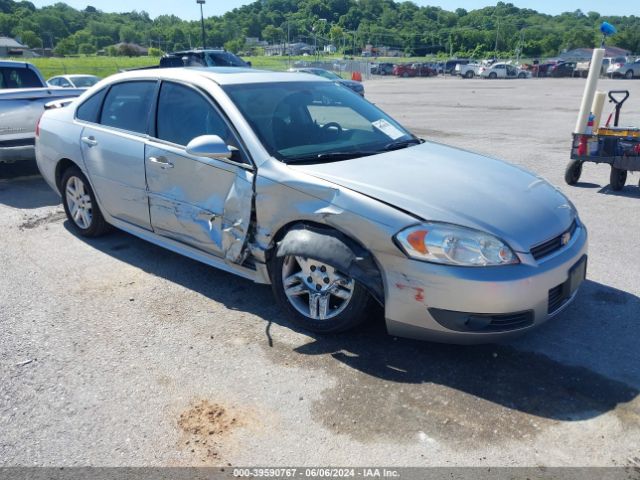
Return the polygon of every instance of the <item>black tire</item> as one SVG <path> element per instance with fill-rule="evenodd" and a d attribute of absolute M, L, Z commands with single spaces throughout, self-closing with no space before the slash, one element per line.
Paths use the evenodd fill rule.
<path fill-rule="evenodd" d="M 627 177 L 627 171 L 612 166 L 610 176 L 610 185 L 612 190 L 616 191 L 620 191 L 625 185 Z"/>
<path fill-rule="evenodd" d="M 497 78 L 497 74 L 495 72 L 491 72 L 488 77 L 490 79 L 495 79 Z"/>
<path fill-rule="evenodd" d="M 104 218 L 97 203 L 95 195 L 86 177 L 78 167 L 73 166 L 66 169 L 63 174 L 60 182 L 63 207 L 72 227 L 79 235 L 87 237 L 98 237 L 108 232 L 111 228 Z M 91 211 L 91 220 L 88 226 L 84 228 L 74 219 L 70 209 L 69 202 L 67 195 L 67 188 L 70 182 L 75 178 L 81 180 L 84 186 L 85 192 L 89 196 L 91 204 L 90 213 Z"/>
<path fill-rule="evenodd" d="M 568 164 L 565 171 L 565 180 L 568 185 L 575 185 L 579 181 L 582 171 L 583 163 L 577 160 L 571 160 Z"/>
<path fill-rule="evenodd" d="M 470 71 L 466 72 L 466 73 L 464 77 L 468 79 L 472 79 L 474 77 L 474 73 L 473 71 Z"/>
<path fill-rule="evenodd" d="M 526 74 L 524 73 L 519 73 L 518 76 L 518 78 L 522 79 L 526 78 Z"/>
<path fill-rule="evenodd" d="M 634 71 L 632 70 L 628 70 L 625 74 L 625 79 L 633 79 L 634 77 Z"/>
<path fill-rule="evenodd" d="M 278 303 L 295 325 L 305 330 L 321 334 L 331 334 L 343 332 L 353 328 L 367 320 L 365 314 L 371 297 L 367 291 L 359 282 L 355 281 L 352 297 L 344 310 L 334 317 L 326 320 L 318 320 L 305 316 L 294 307 L 285 294 L 282 276 L 284 264 L 286 257 L 274 257 L 270 263 L 270 272 L 272 283 L 272 289 Z"/>
<path fill-rule="evenodd" d="M 403 78 L 408 78 L 409 76 L 410 75 L 406 72 L 403 72 L 402 75 Z"/>

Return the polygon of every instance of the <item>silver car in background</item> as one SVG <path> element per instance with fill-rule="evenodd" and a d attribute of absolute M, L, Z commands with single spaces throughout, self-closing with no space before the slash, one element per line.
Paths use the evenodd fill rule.
<path fill-rule="evenodd" d="M 60 194 L 71 225 L 81 236 L 103 235 L 113 226 L 181 254 L 262 284 L 271 284 L 276 298 L 296 325 L 321 334 L 343 331 L 363 322 L 369 301 L 383 305 L 389 334 L 457 343 L 488 342 L 530 330 L 560 312 L 574 297 L 586 274 L 587 232 L 570 201 L 542 178 L 502 161 L 418 139 L 374 105 L 331 81 L 300 73 L 278 73 L 236 68 L 177 69 L 129 71 L 102 81 L 69 106 L 47 111 L 40 120 L 36 145 L 38 166 L 47 182 Z"/>

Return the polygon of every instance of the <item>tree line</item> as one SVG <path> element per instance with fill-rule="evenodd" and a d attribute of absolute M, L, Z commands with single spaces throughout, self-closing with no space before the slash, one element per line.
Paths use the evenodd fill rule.
<path fill-rule="evenodd" d="M 533 57 L 554 56 L 566 49 L 599 45 L 598 27 L 603 20 L 614 24 L 620 31 L 607 42 L 640 54 L 640 18 L 633 15 L 604 17 L 597 12 L 572 11 L 553 16 L 500 1 L 494 6 L 468 11 L 462 8 L 452 11 L 430 6 L 420 7 L 410 1 L 398 2 L 391 0 L 259 0 L 218 16 L 205 18 L 206 42 L 208 47 L 222 47 L 235 52 L 247 52 L 256 46 L 247 43 L 246 38 L 259 38 L 271 43 L 302 41 L 320 46 L 331 43 L 343 54 L 357 54 L 367 45 L 391 47 L 409 55 L 421 56 L 431 54 L 479 57 L 488 55 Z M 91 54 L 103 49 L 111 54 L 128 53 L 109 48 L 120 42 L 135 43 L 167 52 L 201 45 L 200 21 L 184 21 L 177 15 L 162 15 L 153 19 L 145 12 L 107 13 L 90 6 L 80 11 L 62 3 L 38 8 L 29 1 L 0 0 L 0 34 L 16 38 L 32 48 L 51 48 L 59 55 Z M 178 9 L 197 8 L 196 2 L 180 2 Z"/>

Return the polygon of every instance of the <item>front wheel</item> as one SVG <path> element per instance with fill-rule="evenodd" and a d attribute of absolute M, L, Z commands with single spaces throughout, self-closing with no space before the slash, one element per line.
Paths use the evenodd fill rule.
<path fill-rule="evenodd" d="M 466 71 L 465 78 L 470 79 L 472 79 L 474 76 L 474 72 L 472 71 L 468 71 L 467 73 Z"/>
<path fill-rule="evenodd" d="M 518 78 L 522 79 L 526 78 L 526 74 L 524 73 L 520 73 L 518 76 Z"/>
<path fill-rule="evenodd" d="M 565 180 L 568 185 L 575 185 L 579 181 L 582 171 L 582 162 L 575 160 L 571 160 L 567 166 L 565 172 Z"/>
<path fill-rule="evenodd" d="M 351 329 L 365 320 L 364 314 L 369 300 L 369 295 L 363 286 L 353 278 L 328 264 L 311 258 L 299 256 L 275 257 L 272 263 L 272 288 L 278 301 L 288 314 L 293 323 L 306 330 L 324 334 L 341 332 Z"/>
<path fill-rule="evenodd" d="M 489 78 L 491 79 L 495 79 L 497 78 L 497 74 L 494 72 L 493 72 L 489 74 Z"/>
<path fill-rule="evenodd" d="M 628 79 L 632 79 L 634 78 L 634 74 L 633 70 L 628 70 L 625 75 L 625 78 Z"/>
<path fill-rule="evenodd" d="M 610 185 L 613 191 L 617 191 L 621 190 L 625 185 L 627 177 L 627 171 L 612 166 L 610 176 Z"/>
<path fill-rule="evenodd" d="M 97 203 L 95 196 L 87 179 L 78 167 L 69 167 L 62 176 L 61 185 L 62 201 L 65 212 L 71 224 L 80 235 L 88 237 L 97 237 L 107 232 L 111 228 L 103 216 Z"/>

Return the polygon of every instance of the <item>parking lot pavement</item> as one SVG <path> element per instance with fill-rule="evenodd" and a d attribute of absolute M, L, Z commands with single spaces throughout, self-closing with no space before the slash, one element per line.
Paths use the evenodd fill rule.
<path fill-rule="evenodd" d="M 542 174 L 571 197 L 591 232 L 588 279 L 571 308 L 545 326 L 510 344 L 463 347 L 410 341 L 385 336 L 379 311 L 372 310 L 369 324 L 352 333 L 331 337 L 316 337 L 294 330 L 275 305 L 268 289 L 168 252 L 119 231 L 99 239 L 79 239 L 68 228 L 57 198 L 32 170 L 0 169 L 0 465 L 414 465 L 637 465 L 640 461 L 640 265 L 640 191 L 636 174 L 621 193 L 608 190 L 608 167 L 587 164 L 581 184 L 568 188 L 562 178 L 584 82 L 580 80 L 477 81 L 387 78 L 366 83 L 367 97 L 423 137 L 503 158 Z M 631 89 L 627 120 L 640 126 L 640 81 L 602 81 L 600 86 Z"/>

